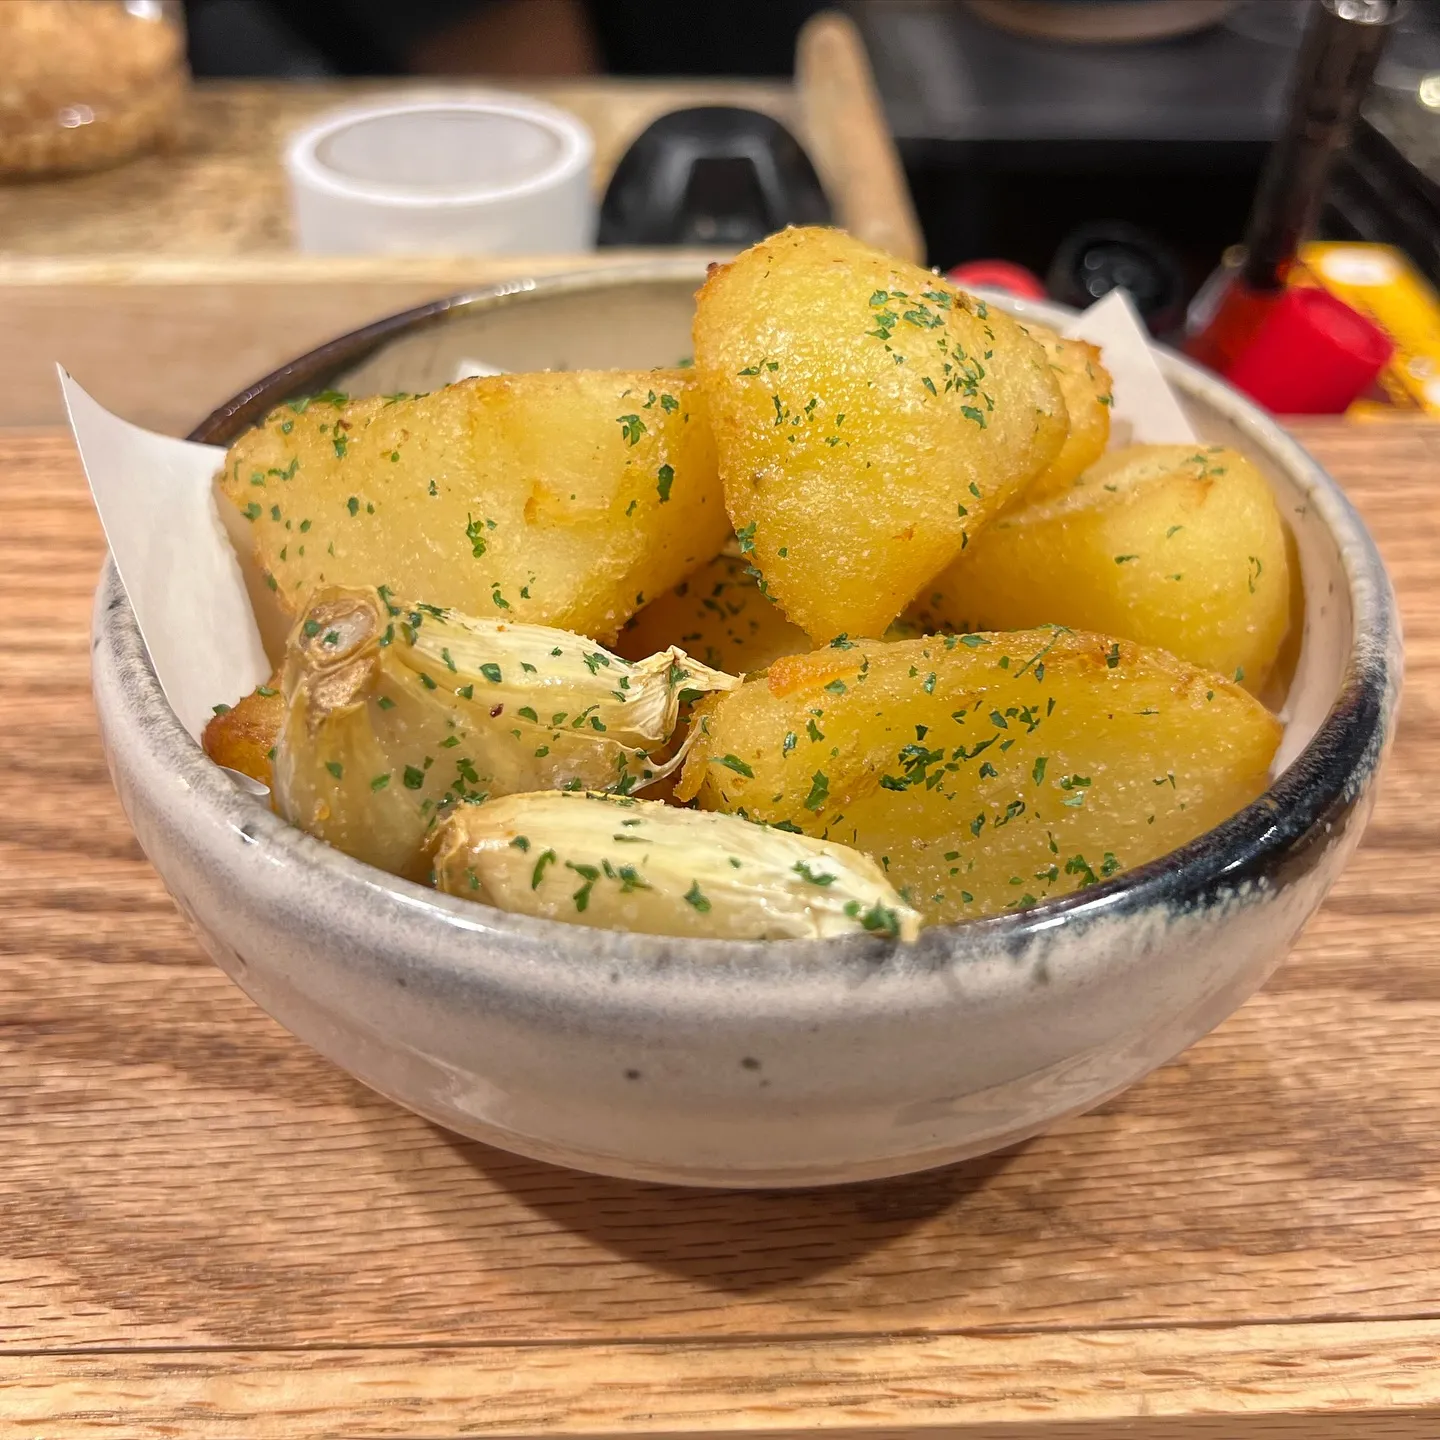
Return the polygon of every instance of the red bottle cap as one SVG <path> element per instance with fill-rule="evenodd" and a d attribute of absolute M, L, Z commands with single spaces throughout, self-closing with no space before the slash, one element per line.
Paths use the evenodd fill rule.
<path fill-rule="evenodd" d="M 1033 299 L 1044 299 L 1047 293 L 1043 283 L 1033 272 L 1022 266 L 1008 261 L 983 259 L 963 263 L 948 271 L 946 278 L 963 287 L 987 287 L 1004 291 L 1020 298 Z"/>
<path fill-rule="evenodd" d="M 1341 414 L 1370 385 L 1395 349 L 1387 333 L 1362 314 L 1322 288 L 1302 287 L 1287 290 L 1277 298 L 1252 340 L 1225 373 L 1228 381 L 1275 414 Z"/>

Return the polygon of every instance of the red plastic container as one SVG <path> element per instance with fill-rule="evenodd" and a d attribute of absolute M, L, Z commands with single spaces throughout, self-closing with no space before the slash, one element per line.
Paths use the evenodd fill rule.
<path fill-rule="evenodd" d="M 1023 266 L 1002 260 L 985 259 L 962 263 L 947 272 L 946 278 L 963 287 L 986 287 L 1000 290 L 1020 298 L 1031 299 L 1044 299 L 1047 293 L 1043 282 L 1032 272 Z"/>
<path fill-rule="evenodd" d="M 1324 289 L 1304 287 L 1287 290 L 1276 299 L 1251 340 L 1224 373 L 1228 381 L 1276 414 L 1340 414 L 1371 385 L 1395 348 L 1388 334 L 1366 317 Z"/>

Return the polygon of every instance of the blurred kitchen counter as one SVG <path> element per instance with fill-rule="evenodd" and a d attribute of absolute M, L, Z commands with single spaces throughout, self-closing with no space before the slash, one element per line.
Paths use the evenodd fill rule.
<path fill-rule="evenodd" d="M 452 293 L 519 276 L 633 262 L 645 252 L 618 249 L 575 256 L 315 256 L 294 249 L 282 152 L 286 137 L 312 116 L 333 107 L 383 95 L 444 92 L 443 83 L 206 81 L 195 84 L 180 133 L 171 147 L 105 172 L 0 186 L 0 386 L 0 426 L 60 423 L 64 417 L 53 364 L 62 362 L 103 404 L 147 427 L 183 434 L 216 404 L 289 359 L 373 319 Z M 744 105 L 794 124 L 795 93 L 784 83 L 587 82 L 536 84 L 526 90 L 576 114 L 596 137 L 596 188 L 603 189 L 620 155 L 653 118 L 676 107 L 712 103 Z"/>
<path fill-rule="evenodd" d="M 302 82 L 206 81 L 194 85 L 181 131 L 170 148 L 94 174 L 0 186 L 0 427 L 60 423 L 64 418 L 53 364 L 62 362 L 101 403 L 145 426 L 183 434 L 223 399 L 302 352 L 374 319 L 441 296 L 520 276 L 635 263 L 658 252 L 613 248 L 573 256 L 316 256 L 294 250 L 282 154 L 286 138 L 314 115 L 335 106 L 380 96 L 503 87 L 424 81 Z M 858 35 L 846 20 L 818 16 L 801 36 L 797 83 L 729 80 L 586 80 L 527 84 L 524 91 L 573 112 L 595 136 L 597 194 L 636 135 L 662 113 L 694 105 L 732 104 L 768 113 L 785 123 L 809 150 L 840 222 L 899 253 L 922 253 L 919 232 Z"/>
<path fill-rule="evenodd" d="M 381 97 L 501 87 L 390 80 L 341 82 L 202 81 L 195 84 L 180 133 L 169 148 L 111 170 L 80 176 L 0 186 L 0 283 L 6 283 L 20 260 L 94 262 L 141 255 L 151 262 L 175 260 L 190 270 L 199 262 L 219 263 L 232 258 L 294 256 L 288 196 L 281 157 L 286 138 L 315 115 L 337 106 Z M 793 88 L 784 82 L 587 81 L 531 83 L 524 91 L 571 112 L 589 128 L 596 142 L 595 180 L 600 192 L 630 142 L 659 114 L 689 105 L 724 104 L 758 109 L 794 126 L 798 122 Z"/>

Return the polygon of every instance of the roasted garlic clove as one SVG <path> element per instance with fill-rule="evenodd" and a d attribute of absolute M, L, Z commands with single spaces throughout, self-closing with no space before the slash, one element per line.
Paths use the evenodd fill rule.
<path fill-rule="evenodd" d="M 655 757 L 672 737 L 681 696 L 737 687 L 739 680 L 699 665 L 675 648 L 633 664 L 583 637 L 546 627 L 470 618 L 424 605 L 400 607 L 384 592 L 334 588 L 318 593 L 290 638 L 281 679 L 287 709 L 273 764 L 276 806 L 290 822 L 346 852 L 394 873 L 422 879 L 429 871 L 421 850 L 438 813 L 449 803 L 547 788 L 631 791 L 672 772 L 681 756 Z"/>
<path fill-rule="evenodd" d="M 615 794 L 549 791 L 456 806 L 437 829 L 434 871 L 437 888 L 509 911 L 603 928 L 676 936 L 737 939 L 820 938 L 867 932 L 908 942 L 915 940 L 922 922 L 870 858 L 849 847 L 755 824 L 734 816 L 685 810 Z"/>

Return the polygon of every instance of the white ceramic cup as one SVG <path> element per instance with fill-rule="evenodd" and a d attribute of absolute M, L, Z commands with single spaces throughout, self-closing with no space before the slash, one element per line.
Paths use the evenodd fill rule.
<path fill-rule="evenodd" d="M 293 136 L 285 152 L 298 248 L 315 253 L 560 253 L 585 251 L 593 245 L 596 213 L 591 184 L 593 141 L 586 127 L 566 112 L 523 96 L 483 93 L 398 100 L 332 111 Z"/>

